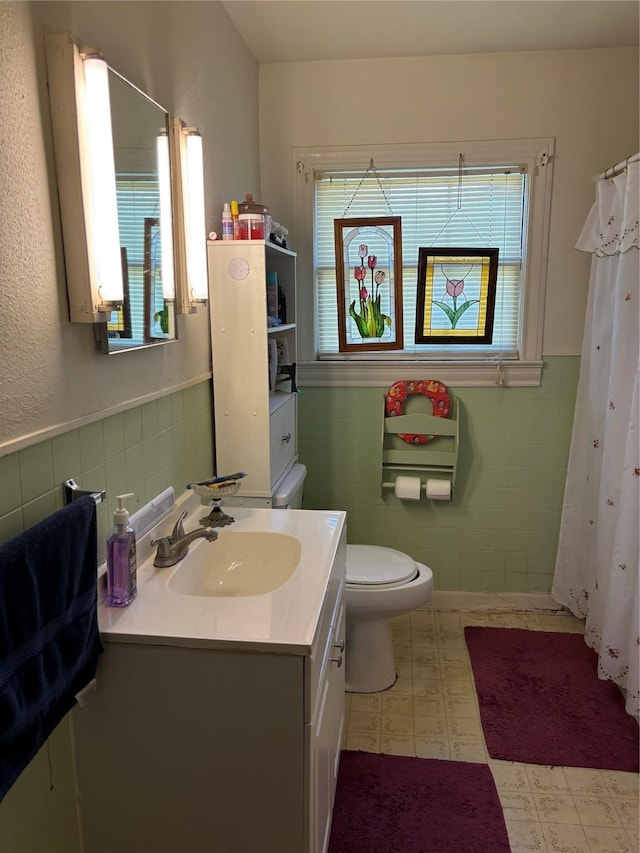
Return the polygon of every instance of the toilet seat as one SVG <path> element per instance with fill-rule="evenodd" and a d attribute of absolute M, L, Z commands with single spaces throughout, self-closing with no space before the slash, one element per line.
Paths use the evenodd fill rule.
<path fill-rule="evenodd" d="M 369 588 L 377 590 L 394 588 L 402 586 L 413 580 L 418 574 L 418 569 L 414 560 L 407 555 L 396 550 L 380 546 L 362 545 L 347 545 L 347 563 L 346 582 L 347 588 Z"/>

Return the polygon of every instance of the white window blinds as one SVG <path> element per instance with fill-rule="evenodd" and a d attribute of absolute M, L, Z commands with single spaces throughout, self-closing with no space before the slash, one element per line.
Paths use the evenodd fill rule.
<path fill-rule="evenodd" d="M 506 164 L 498 167 L 465 169 L 461 178 L 455 169 L 441 169 L 379 171 L 372 177 L 345 171 L 319 172 L 315 174 L 314 236 L 315 314 L 317 350 L 320 359 L 339 359 L 338 342 L 334 232 L 334 219 L 401 215 L 402 226 L 404 350 L 399 352 L 361 354 L 368 359 L 412 359 L 420 358 L 505 360 L 519 358 L 524 250 L 526 243 L 527 179 L 526 168 L 518 164 Z M 440 346 L 414 344 L 418 261 L 419 247 L 499 248 L 499 261 L 493 339 L 492 344 Z"/>

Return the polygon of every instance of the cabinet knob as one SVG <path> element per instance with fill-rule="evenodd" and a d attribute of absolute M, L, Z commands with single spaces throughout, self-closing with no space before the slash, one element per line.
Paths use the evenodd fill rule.
<path fill-rule="evenodd" d="M 291 433 L 289 432 L 286 433 L 282 435 L 282 440 L 284 443 L 288 443 L 290 441 L 291 437 Z"/>

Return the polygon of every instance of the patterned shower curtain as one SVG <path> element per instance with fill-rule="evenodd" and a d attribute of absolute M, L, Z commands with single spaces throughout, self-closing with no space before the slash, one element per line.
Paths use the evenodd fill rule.
<path fill-rule="evenodd" d="M 626 708 L 637 720 L 640 716 L 639 541 L 640 434 L 638 430 L 639 392 L 639 321 L 640 313 L 639 256 L 639 162 L 632 163 L 615 178 L 597 180 L 596 201 L 575 247 L 593 254 L 578 389 L 552 597 L 585 621 L 585 640 L 598 654 L 598 674 L 601 679 L 614 681 L 626 693 Z"/>

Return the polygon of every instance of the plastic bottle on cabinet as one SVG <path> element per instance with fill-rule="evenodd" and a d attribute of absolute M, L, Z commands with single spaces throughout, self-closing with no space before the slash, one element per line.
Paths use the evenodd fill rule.
<path fill-rule="evenodd" d="M 113 514 L 113 529 L 107 540 L 107 605 L 115 607 L 123 607 L 129 605 L 137 595 L 137 563 L 135 530 L 129 525 L 129 513 L 123 503 L 126 498 L 133 496 L 133 492 L 117 496 L 118 507 Z"/>
<path fill-rule="evenodd" d="M 225 201 L 222 216 L 222 240 L 232 240 L 234 239 L 232 215 L 229 203 Z"/>

